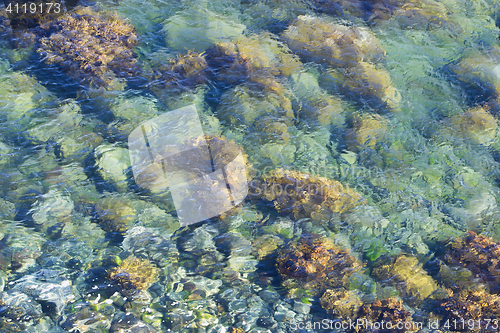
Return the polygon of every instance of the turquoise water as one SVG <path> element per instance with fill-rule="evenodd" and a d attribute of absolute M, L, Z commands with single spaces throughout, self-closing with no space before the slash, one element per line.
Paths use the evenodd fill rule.
<path fill-rule="evenodd" d="M 462 292 L 483 292 L 497 298 L 499 278 L 494 244 L 487 248 L 489 273 L 484 275 L 463 258 L 452 263 L 449 243 L 464 237 L 471 231 L 500 242 L 499 177 L 500 137 L 498 131 L 500 80 L 499 4 L 494 1 L 336 2 L 318 1 L 121 1 L 86 2 L 59 17 L 43 19 L 30 27 L 12 25 L 3 7 L 0 24 L 0 291 L 0 332 L 324 332 L 353 330 L 315 325 L 324 320 L 341 323 L 362 318 L 362 314 L 338 305 L 353 302 L 352 308 L 391 298 L 428 332 L 439 327 L 443 331 L 496 331 L 484 327 L 484 320 L 497 320 L 498 304 L 490 300 L 490 311 L 473 311 L 483 300 L 471 300 L 466 311 L 456 315 L 445 304 Z M 223 138 L 243 151 L 248 180 L 273 182 L 269 175 L 282 168 L 301 178 L 326 177 L 359 194 L 345 197 L 345 210 L 326 201 L 310 207 L 303 191 L 280 201 L 280 197 L 250 195 L 235 209 L 202 222 L 182 227 L 170 191 L 133 178 L 127 136 L 142 123 L 194 103 L 205 134 Z M 361 268 L 345 274 L 343 284 L 327 287 L 311 286 L 311 281 L 330 279 L 317 268 L 304 268 L 306 282 L 282 272 L 279 263 L 304 235 L 313 234 L 349 252 Z M 331 308 L 322 301 L 326 289 L 349 295 Z M 473 320 L 472 325 L 450 326 L 450 320 Z M 309 259 L 323 268 L 336 262 Z"/>

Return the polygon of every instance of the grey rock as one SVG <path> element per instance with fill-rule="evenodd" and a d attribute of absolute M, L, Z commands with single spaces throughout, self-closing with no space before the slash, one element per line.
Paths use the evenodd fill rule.
<path fill-rule="evenodd" d="M 40 318 L 43 314 L 42 310 L 41 305 L 36 302 L 32 297 L 26 294 L 16 290 L 9 290 L 9 291 L 0 293 L 0 304 L 4 309 L 2 315 L 14 321 L 30 321 L 34 319 Z"/>
<path fill-rule="evenodd" d="M 227 330 L 225 326 L 221 324 L 218 324 L 210 328 L 207 332 L 208 333 L 227 333 Z"/>
<path fill-rule="evenodd" d="M 307 304 L 297 301 L 295 301 L 294 304 L 294 310 L 299 313 L 302 314 L 309 314 L 311 306 L 311 304 Z"/>
<path fill-rule="evenodd" d="M 73 306 L 73 310 L 71 314 L 63 319 L 60 323 L 60 326 L 67 331 L 72 332 L 78 331 L 81 332 L 108 333 L 109 329 L 111 325 L 111 316 L 105 315 L 99 312 L 92 310 L 87 304 L 83 303 L 78 303 Z"/>
<path fill-rule="evenodd" d="M 241 326 L 244 330 L 246 332 L 250 330 L 252 328 L 256 326 L 258 320 L 260 315 L 259 312 L 249 310 L 244 313 L 240 314 L 236 319 L 238 323 L 238 326 Z"/>
<path fill-rule="evenodd" d="M 32 297 L 38 302 L 42 301 L 52 307 L 56 314 L 61 314 L 68 301 L 76 297 L 72 294 L 71 281 L 59 275 L 63 272 L 54 270 L 43 269 L 35 273 L 24 276 L 16 281 L 13 288 L 10 290 L 24 293 Z"/>
<path fill-rule="evenodd" d="M 218 233 L 216 229 L 212 227 L 207 225 L 203 225 L 193 231 L 193 232 L 184 244 L 184 250 L 188 252 L 198 253 L 202 253 L 216 250 L 216 246 L 213 239 L 214 235 Z"/>
<path fill-rule="evenodd" d="M 196 277 L 189 278 L 185 285 L 188 283 L 194 284 L 196 290 L 200 290 L 204 292 L 205 296 L 208 297 L 219 293 L 219 289 L 222 285 L 222 281 L 220 280 L 215 280 L 202 276 L 194 276 Z"/>
<path fill-rule="evenodd" d="M 15 204 L 9 201 L 4 200 L 0 198 L 0 219 L 5 220 L 14 220 L 14 219 L 16 212 L 15 208 Z"/>
<path fill-rule="evenodd" d="M 50 190 L 49 192 L 41 196 L 32 209 L 32 217 L 36 223 L 50 227 L 57 223 L 61 223 L 69 221 L 74 208 L 74 204 L 70 197 L 63 194 L 56 190 Z"/>
<path fill-rule="evenodd" d="M 226 233 L 217 237 L 216 241 L 223 249 L 227 250 L 231 257 L 244 257 L 250 255 L 252 250 L 251 245 L 251 241 L 247 239 L 238 233 Z"/>
<path fill-rule="evenodd" d="M 271 291 L 267 290 L 262 290 L 259 294 L 259 295 L 263 301 L 264 300 L 266 303 L 273 304 L 279 301 L 280 299 L 280 295 L 276 292 Z"/>
<path fill-rule="evenodd" d="M 232 312 L 235 312 L 240 313 L 246 311 L 247 304 L 245 300 L 244 300 L 237 299 L 230 302 L 229 302 L 228 306 L 228 310 Z"/>
<path fill-rule="evenodd" d="M 228 259 L 228 268 L 237 272 L 244 273 L 250 273 L 256 271 L 259 263 L 258 259 L 257 261 L 253 256 L 247 256 L 243 257 L 232 257 Z"/>
<path fill-rule="evenodd" d="M 128 177 L 127 173 L 131 167 L 128 149 L 114 146 L 107 144 L 103 144 L 95 149 L 96 164 L 99 172 L 102 178 L 113 185 L 119 192 L 123 193 L 128 190 Z"/>
<path fill-rule="evenodd" d="M 125 303 L 125 307 L 129 313 L 130 312 L 136 316 L 139 317 L 145 312 L 152 302 L 153 299 L 151 295 L 148 291 L 134 291 L 127 295 L 127 302 Z"/>
<path fill-rule="evenodd" d="M 115 316 L 109 332 L 113 333 L 148 333 L 159 332 L 151 326 L 142 321 L 130 314 L 124 315 Z"/>
<path fill-rule="evenodd" d="M 262 308 L 267 306 L 265 302 L 258 296 L 257 295 L 253 295 L 247 299 L 247 303 L 249 308 Z"/>
<path fill-rule="evenodd" d="M 179 253 L 175 244 L 169 240 L 156 233 L 154 229 L 138 226 L 128 230 L 122 243 L 122 247 L 125 251 L 129 251 L 133 253 L 137 256 L 145 255 L 152 261 L 156 263 L 160 267 L 164 268 L 178 261 Z"/>
<path fill-rule="evenodd" d="M 275 321 L 282 322 L 291 320 L 295 318 L 296 314 L 281 303 L 279 304 L 278 304 L 275 310 L 274 317 Z"/>

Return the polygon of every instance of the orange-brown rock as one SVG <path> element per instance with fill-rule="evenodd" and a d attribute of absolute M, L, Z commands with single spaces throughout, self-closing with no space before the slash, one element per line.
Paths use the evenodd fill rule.
<path fill-rule="evenodd" d="M 40 39 L 40 46 L 37 51 L 47 63 L 59 65 L 68 76 L 87 87 L 94 88 L 102 87 L 109 90 L 114 88 L 118 85 L 123 85 L 122 79 L 127 78 L 137 73 L 138 69 L 135 57 L 134 48 L 138 42 L 134 27 L 117 16 L 99 14 L 90 8 L 78 8 L 78 9 L 42 26 L 46 36 Z"/>
<path fill-rule="evenodd" d="M 164 94 L 169 94 L 178 93 L 186 90 L 195 88 L 198 85 L 205 83 L 207 80 L 207 73 L 208 65 L 203 54 L 199 54 L 191 51 L 190 53 L 176 57 L 166 64 L 161 64 L 154 68 L 153 72 L 150 75 L 151 82 L 149 85 L 150 90 L 154 92 L 159 98 L 162 98 Z"/>
<path fill-rule="evenodd" d="M 472 272 L 473 276 L 478 278 L 483 282 L 489 284 L 491 291 L 495 293 L 499 291 L 500 279 L 500 244 L 485 236 L 469 231 L 465 237 L 453 240 L 448 246 L 448 250 L 444 258 L 446 263 L 451 266 L 461 266 L 466 268 Z"/>
<path fill-rule="evenodd" d="M 120 286 L 125 289 L 140 290 L 147 290 L 153 283 L 157 281 L 159 273 L 159 269 L 147 259 L 141 259 L 131 256 L 121 262 L 118 267 L 111 269 L 108 274 L 110 280 L 117 281 Z"/>
<path fill-rule="evenodd" d="M 500 296 L 488 294 L 483 290 L 474 291 L 470 290 L 455 293 L 450 297 L 443 300 L 440 305 L 438 312 L 444 315 L 441 322 L 442 325 L 449 324 L 452 331 L 483 332 L 492 332 L 494 326 L 498 326 L 498 319 L 500 315 Z"/>
<path fill-rule="evenodd" d="M 327 289 L 331 289 L 344 287 L 348 285 L 350 276 L 361 269 L 361 263 L 346 250 L 334 245 L 331 240 L 312 234 L 302 234 L 298 240 L 296 239 L 280 249 L 277 260 L 277 268 L 282 277 L 285 281 L 292 280 L 284 285 L 293 288 L 300 288 L 309 290 L 315 294 L 319 295 Z"/>
<path fill-rule="evenodd" d="M 252 188 L 253 192 L 252 195 L 260 196 L 274 203 L 274 207 L 282 214 L 290 215 L 296 219 L 307 217 L 313 220 L 320 220 L 329 219 L 333 214 L 337 213 L 341 214 L 350 210 L 359 204 L 363 203 L 364 199 L 355 191 L 337 181 L 311 175 L 303 172 L 292 170 L 276 169 L 263 176 L 263 180 L 256 186 Z"/>
<path fill-rule="evenodd" d="M 360 310 L 358 321 L 361 319 L 366 324 L 356 329 L 356 332 L 375 332 L 379 333 L 408 332 L 414 332 L 418 331 L 418 322 L 413 322 L 410 312 L 405 309 L 402 302 L 395 298 L 390 298 L 383 300 L 376 300 L 372 303 L 367 305 L 363 305 Z M 381 324 L 382 320 L 386 325 L 377 329 L 376 326 L 371 326 L 370 323 L 376 323 Z M 404 328 L 400 329 L 399 330 L 399 326 Z"/>

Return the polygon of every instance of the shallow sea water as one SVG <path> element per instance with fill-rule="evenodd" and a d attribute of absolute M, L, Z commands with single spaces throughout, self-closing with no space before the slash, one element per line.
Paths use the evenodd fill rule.
<path fill-rule="evenodd" d="M 52 22 L 74 15 L 109 17 L 130 23 L 138 39 L 130 44 L 133 60 L 125 70 L 119 62 L 99 72 L 99 61 L 89 61 L 87 71 L 74 59 L 87 56 L 63 49 L 60 60 L 48 61 L 59 49 L 42 50 L 48 39 L 56 35 L 49 22 L 37 27 L 13 29 L 2 6 L 0 39 L 0 332 L 353 332 L 352 327 L 341 325 L 363 318 L 377 323 L 390 318 L 423 325 L 412 331 L 428 332 L 499 331 L 500 235 L 499 187 L 500 135 L 497 122 L 500 115 L 500 4 L 495 1 L 331 1 L 197 0 L 187 1 L 120 1 L 81 2 L 79 6 L 92 8 L 90 14 L 72 10 Z M 232 211 L 182 228 L 170 190 L 143 184 L 133 177 L 127 136 L 142 123 L 194 103 L 205 134 L 224 138 L 244 153 L 248 180 L 286 185 L 286 180 L 269 177 L 277 170 L 288 170 L 295 182 L 325 176 L 360 195 L 345 194 L 341 208 L 302 189 L 280 201 L 279 195 L 256 196 L 251 182 L 249 196 Z M 66 44 L 83 43 L 77 32 L 59 32 Z M 393 302 L 378 314 L 374 304 L 379 300 Z M 379 330 L 364 326 L 357 327 L 360 332 L 393 332 L 397 329 Z M 464 236 L 478 242 L 462 248 Z M 189 58 L 207 61 L 200 69 Z M 342 270 L 335 268 L 351 260 L 356 263 Z M 332 255 L 332 249 L 346 251 L 347 255 Z M 97 78 L 104 78 L 106 85 L 100 87 Z M 127 46 L 120 50 L 126 59 Z"/>

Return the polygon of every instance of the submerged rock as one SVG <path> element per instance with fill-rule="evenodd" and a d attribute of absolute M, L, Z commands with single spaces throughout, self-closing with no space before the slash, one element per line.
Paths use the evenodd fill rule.
<path fill-rule="evenodd" d="M 140 227 L 134 227 L 126 232 L 124 241 L 122 243 L 122 248 L 126 251 L 130 251 L 136 256 L 147 256 L 148 259 L 153 262 L 162 269 L 178 262 L 179 252 L 177 249 L 176 244 L 160 235 L 159 233 L 155 232 L 155 229 Z"/>
<path fill-rule="evenodd" d="M 236 189 L 241 189 L 246 183 L 248 176 L 242 178 L 241 174 L 249 171 L 243 170 L 237 164 L 249 166 L 246 156 L 239 147 L 233 140 L 228 140 L 221 136 L 209 135 L 204 135 L 199 137 L 190 139 L 183 142 L 179 150 L 186 152 L 183 154 L 177 154 L 173 157 L 169 159 L 169 171 L 178 173 L 178 178 L 190 183 L 199 191 L 195 192 L 192 188 L 188 194 L 186 188 L 177 188 L 178 192 L 180 198 L 190 198 L 194 196 L 194 192 L 200 198 L 207 199 L 207 191 L 203 190 L 209 185 L 217 186 L 214 180 L 206 180 L 201 176 L 211 172 L 211 165 L 216 171 L 225 167 L 226 173 L 225 177 L 228 183 Z M 161 194 L 168 190 L 168 186 L 163 169 L 157 162 L 146 167 L 139 173 L 135 175 L 135 180 L 136 184 L 145 189 L 149 190 L 154 194 Z M 203 150 L 208 148 L 210 154 L 200 154 L 194 153 L 201 149 Z M 227 168 L 227 165 L 235 160 L 241 163 L 236 163 L 234 168 Z M 233 212 L 228 209 L 224 216 Z M 216 200 L 224 200 L 220 198 L 212 198 L 213 202 Z M 190 168 L 186 170 L 186 164 L 191 164 Z M 206 209 L 210 209 L 210 207 L 202 207 Z M 181 207 L 175 207 L 179 210 Z M 185 201 L 190 205 L 189 201 Z M 200 170 L 198 173 L 196 169 Z"/>
<path fill-rule="evenodd" d="M 438 289 L 438 285 L 430 275 L 424 270 L 416 257 L 411 257 L 403 255 L 396 258 L 394 262 L 376 267 L 373 269 L 372 274 L 384 282 L 387 281 L 391 284 L 395 284 L 397 289 L 402 293 L 402 297 L 409 302 L 418 304 L 422 300 L 429 296 Z"/>
<path fill-rule="evenodd" d="M 164 323 L 167 329 L 175 331 L 187 330 L 197 328 L 206 329 L 218 323 L 220 319 L 219 305 L 213 299 L 215 294 L 219 293 L 219 288 L 222 284 L 222 280 L 214 280 L 198 276 L 187 277 L 183 284 L 183 291 L 166 293 L 165 302 L 165 309 L 166 313 Z"/>
<path fill-rule="evenodd" d="M 297 57 L 293 55 L 287 47 L 281 43 L 272 35 L 268 33 L 261 33 L 258 35 L 239 36 L 230 42 L 220 43 L 207 51 L 206 59 L 209 65 L 213 80 L 217 82 L 224 88 L 229 87 L 246 82 L 256 92 L 262 92 L 275 94 L 282 108 L 291 111 L 291 103 L 289 97 L 290 94 L 278 77 L 285 76 L 289 76 L 301 68 L 301 64 Z"/>
<path fill-rule="evenodd" d="M 129 178 L 127 173 L 130 171 L 131 164 L 130 163 L 130 158 L 128 149 L 110 145 L 111 144 L 103 144 L 95 149 L 96 165 L 97 169 L 101 177 L 120 192 L 126 192 L 128 189 L 128 184 Z"/>
<path fill-rule="evenodd" d="M 459 291 L 452 294 L 452 296 L 442 300 L 437 312 L 444 315 L 440 323 L 452 322 L 456 321 L 460 325 L 457 325 L 457 330 L 486 332 L 490 330 L 486 329 L 491 321 L 494 325 L 500 314 L 500 296 L 488 294 L 483 290 L 474 291 L 473 290 Z M 473 323 L 473 325 L 468 324 Z"/>
<path fill-rule="evenodd" d="M 62 276 L 63 271 L 50 270 L 46 269 L 44 269 L 32 274 L 23 276 L 23 277 L 15 281 L 13 287 L 8 292 L 19 291 L 28 295 L 41 304 L 46 308 L 46 311 L 54 315 L 60 315 L 68 302 L 76 298 L 72 292 L 71 281 Z"/>
<path fill-rule="evenodd" d="M 321 296 L 320 301 L 322 308 L 326 310 L 330 314 L 336 318 L 346 320 L 350 319 L 352 320 L 357 319 L 360 308 L 363 304 L 360 293 L 355 291 L 350 291 L 339 289 L 341 290 L 328 290 Z"/>
<path fill-rule="evenodd" d="M 166 33 L 166 42 L 169 47 L 178 50 L 182 50 L 189 49 L 201 52 L 207 49 L 211 46 L 222 41 L 230 39 L 243 33 L 246 27 L 240 23 L 235 11 L 232 12 L 231 8 L 227 8 L 226 15 L 222 15 L 211 11 L 202 4 L 198 5 L 187 10 L 179 12 L 168 19 L 163 28 L 163 32 Z"/>
<path fill-rule="evenodd" d="M 99 135 L 93 132 L 93 124 L 89 120 L 85 120 L 78 103 L 72 100 L 68 100 L 53 108 L 42 109 L 39 113 L 42 113 L 30 125 L 28 132 L 28 136 L 30 140 L 38 140 L 44 143 L 47 151 L 52 151 L 55 157 L 65 162 L 80 160 L 88 156 L 89 152 L 101 143 L 102 139 Z"/>
<path fill-rule="evenodd" d="M 71 219 L 74 207 L 74 204 L 70 197 L 64 195 L 58 191 L 53 190 L 41 196 L 33 206 L 32 211 L 33 220 L 38 224 L 43 225 L 46 229 L 55 224 L 69 222 Z"/>
<path fill-rule="evenodd" d="M 302 124 L 306 124 L 305 128 L 308 129 L 310 128 L 316 130 L 321 129 L 331 124 L 339 126 L 339 125 L 343 125 L 344 120 L 342 103 L 339 98 L 320 91 L 321 92 L 311 94 L 311 95 L 301 99 L 300 107 L 297 112 L 298 118 Z"/>
<path fill-rule="evenodd" d="M 203 54 L 199 54 L 194 52 L 191 52 L 184 55 L 178 56 L 170 61 L 166 64 L 160 64 L 154 67 L 152 73 L 150 74 L 152 82 L 149 84 L 149 88 L 161 100 L 167 101 L 171 98 L 170 95 L 180 93 L 196 87 L 207 82 L 208 69 L 208 65 Z"/>
<path fill-rule="evenodd" d="M 124 84 L 123 80 L 138 72 L 133 48 L 139 43 L 133 26 L 125 22 L 117 16 L 99 14 L 89 7 L 80 7 L 74 11 L 67 13 L 60 18 L 43 26 L 47 36 L 40 39 L 40 46 L 37 51 L 48 64 L 58 64 L 69 77 L 89 88 L 103 88 L 107 90 L 112 90 Z"/>
<path fill-rule="evenodd" d="M 297 57 L 291 53 L 290 49 L 286 45 L 282 43 L 272 34 L 266 32 L 262 32 L 257 35 L 239 36 L 231 41 L 234 45 L 234 49 L 237 50 L 239 57 L 247 67 L 251 81 L 253 76 L 256 79 L 263 71 L 267 71 L 273 75 L 289 76 L 301 68 L 301 63 Z"/>
<path fill-rule="evenodd" d="M 259 260 L 263 260 L 275 257 L 277 254 L 277 250 L 283 243 L 282 239 L 274 235 L 264 235 L 258 238 L 253 242 L 252 247 L 256 253 L 256 258 Z"/>
<path fill-rule="evenodd" d="M 285 31 L 282 36 L 285 41 L 292 51 L 298 54 L 307 61 L 311 61 L 325 63 L 335 67 L 340 67 L 344 68 L 351 67 L 362 61 L 366 62 L 373 61 L 377 62 L 385 56 L 385 52 L 382 50 L 374 36 L 367 30 L 353 26 L 347 26 L 328 22 L 320 18 L 309 16 L 299 16 Z"/>
<path fill-rule="evenodd" d="M 4 143 L 5 142 L 0 141 L 0 168 L 3 169 L 7 167 L 11 162 L 11 157 L 14 156 L 14 151 L 11 147 Z"/>
<path fill-rule="evenodd" d="M 0 322 L 0 330 L 7 332 L 21 332 L 27 329 L 28 327 L 33 326 L 38 322 L 43 315 L 42 306 L 31 297 L 19 291 L 12 291 L 10 292 L 4 292 L 0 293 L 0 305 L 3 309 L 2 314 L 2 319 Z"/>
<path fill-rule="evenodd" d="M 110 280 L 117 281 L 120 286 L 125 289 L 140 290 L 147 290 L 152 284 L 158 280 L 159 269 L 147 259 L 141 259 L 131 256 L 122 261 L 117 267 L 112 269 L 108 272 Z"/>
<path fill-rule="evenodd" d="M 110 328 L 110 333 L 148 333 L 159 332 L 155 328 L 149 325 L 130 314 L 126 315 L 116 316 L 115 317 Z"/>
<path fill-rule="evenodd" d="M 397 88 L 393 86 L 389 72 L 381 66 L 372 64 L 364 61 L 360 61 L 352 66 L 344 68 L 331 69 L 324 73 L 321 79 L 321 85 L 330 90 L 336 87 L 352 98 L 356 103 L 367 104 L 381 113 L 388 111 L 398 111 L 402 98 Z"/>
<path fill-rule="evenodd" d="M 500 48 L 496 47 L 486 50 L 479 50 L 475 49 L 470 52 L 463 55 L 459 60 L 448 65 L 443 69 L 453 78 L 457 80 L 462 86 L 470 104 L 482 103 L 494 100 L 500 98 L 500 77 L 498 69 L 498 61 L 500 58 Z"/>
<path fill-rule="evenodd" d="M 337 320 L 350 321 L 358 323 L 353 332 L 415 332 L 419 329 L 419 322 L 413 322 L 411 313 L 405 309 L 402 302 L 395 298 L 377 299 L 370 303 L 364 303 L 361 298 L 362 295 L 356 291 L 332 290 L 327 290 L 320 299 L 321 304 L 324 309 Z M 353 330 L 348 329 L 349 332 Z"/>
<path fill-rule="evenodd" d="M 106 311 L 96 311 L 86 303 L 80 302 L 72 306 L 70 311 L 59 324 L 64 329 L 68 331 L 107 333 L 111 325 L 111 317 Z M 112 311 L 111 314 L 114 312 L 114 308 L 111 306 Z"/>
<path fill-rule="evenodd" d="M 336 16 L 352 16 L 364 19 L 369 24 L 380 24 L 386 21 L 392 20 L 396 20 L 401 28 L 406 29 L 431 30 L 445 27 L 454 28 L 455 33 L 460 31 L 458 25 L 451 22 L 449 16 L 450 10 L 442 3 L 430 0 L 423 1 L 379 0 L 312 0 L 313 8 L 317 11 Z"/>
<path fill-rule="evenodd" d="M 322 76 L 322 84 L 329 92 L 333 89 L 335 94 L 340 89 L 352 97 L 357 103 L 364 102 L 376 109 L 382 109 L 397 110 L 401 99 L 399 92 L 392 84 L 389 72 L 380 65 L 386 54 L 379 45 L 375 37 L 367 30 L 357 27 L 331 23 L 323 19 L 310 16 L 300 16 L 285 31 L 282 36 L 290 48 L 307 61 L 311 61 L 328 65 L 330 70 Z"/>
<path fill-rule="evenodd" d="M 297 57 L 291 53 L 289 48 L 278 40 L 275 36 L 267 32 L 262 32 L 259 34 L 253 34 L 237 36 L 229 42 L 222 42 L 217 44 L 206 52 L 206 58 L 216 80 L 228 84 L 234 84 L 243 82 L 246 78 L 256 82 L 263 79 L 267 73 L 276 76 L 288 76 L 292 74 L 302 66 Z"/>
<path fill-rule="evenodd" d="M 3 237 L 0 241 L 0 270 L 7 272 L 17 272 L 19 273 L 24 272 L 31 268 L 36 266 L 36 259 L 40 256 L 40 252 L 42 240 L 32 234 L 16 233 L 9 234 L 9 233 L 3 235 Z"/>
<path fill-rule="evenodd" d="M 223 95 L 215 113 L 217 117 L 227 125 L 231 125 L 239 128 L 259 123 L 259 118 L 267 116 L 274 116 L 278 123 L 285 125 L 290 123 L 294 116 L 290 102 L 285 96 L 282 100 L 279 95 L 273 92 L 263 92 L 248 84 L 244 84 L 238 86 L 231 90 L 226 91 Z"/>
<path fill-rule="evenodd" d="M 388 130 L 388 120 L 382 116 L 374 114 L 362 114 L 358 115 L 355 115 L 352 120 L 352 128 L 348 130 L 345 139 L 348 146 L 352 151 L 363 150 L 363 148 L 374 148 L 377 142 L 384 138 L 385 135 Z"/>
<path fill-rule="evenodd" d="M 280 213 L 293 216 L 293 218 L 298 219 L 306 217 L 315 220 L 322 220 L 329 219 L 331 215 L 337 213 L 341 214 L 350 210 L 364 201 L 361 195 L 351 189 L 347 186 L 344 187 L 340 182 L 322 177 L 319 177 L 298 171 L 280 169 L 276 169 L 263 177 L 263 181 L 259 183 L 251 185 L 251 195 L 259 196 L 273 202 L 274 206 Z"/>
<path fill-rule="evenodd" d="M 489 113 L 487 106 L 476 106 L 478 107 L 471 108 L 465 112 L 456 116 L 451 119 L 451 127 L 456 130 L 453 133 L 461 136 L 468 137 L 476 143 L 486 145 L 486 146 L 490 145 L 495 138 L 497 133 L 498 127 L 497 121 L 493 115 Z"/>
<path fill-rule="evenodd" d="M 473 277 L 479 278 L 481 282 L 488 284 L 492 292 L 499 292 L 500 274 L 500 244 L 485 236 L 469 231 L 467 235 L 463 238 L 455 238 L 449 245 L 444 258 L 446 263 L 451 266 L 458 266 L 466 268 L 473 273 Z"/>
<path fill-rule="evenodd" d="M 142 123 L 151 119 L 159 115 L 158 108 L 158 100 L 151 96 L 147 96 L 124 93 L 124 95 L 119 97 L 114 100 L 110 107 L 111 111 L 115 117 L 114 121 L 103 128 L 103 135 L 108 135 L 110 141 L 123 141 L 127 140 L 130 133 Z"/>
<path fill-rule="evenodd" d="M 11 202 L 0 198 L 0 219 L 3 220 L 13 221 L 16 214 L 15 204 Z"/>
<path fill-rule="evenodd" d="M 394 297 L 382 300 L 375 300 L 372 304 L 363 305 L 360 310 L 359 318 L 364 319 L 364 323 L 358 332 L 396 332 L 400 333 L 407 332 L 417 332 L 419 329 L 417 322 L 413 322 L 411 313 L 404 308 L 402 302 Z M 372 326 L 371 328 L 369 323 L 380 323 L 384 320 L 386 329 L 378 329 Z"/>
<path fill-rule="evenodd" d="M 349 281 L 349 277 L 361 269 L 361 263 L 346 250 L 333 245 L 333 242 L 326 238 L 311 234 L 304 234 L 298 239 L 296 239 L 280 249 L 277 260 L 277 267 L 288 288 L 299 288 L 309 290 L 315 294 L 319 294 L 326 289 L 340 288 L 348 286 Z"/>
<path fill-rule="evenodd" d="M 123 198 L 117 197 L 107 197 L 101 199 L 96 205 L 95 210 L 98 221 L 101 226 L 105 231 L 110 232 L 123 233 L 132 227 L 134 222 L 136 219 L 136 212 L 131 202 Z"/>
<path fill-rule="evenodd" d="M 48 90 L 39 83 L 33 78 L 28 75 L 21 72 L 8 72 L 0 76 L 0 110 L 2 110 L 2 117 L 6 117 L 6 119 L 22 126 L 15 128 L 16 132 L 28 125 L 31 118 L 29 111 L 37 107 L 43 103 L 51 99 L 52 97 Z"/>

